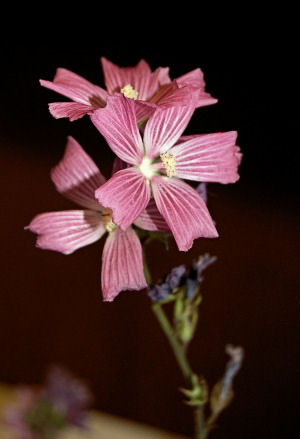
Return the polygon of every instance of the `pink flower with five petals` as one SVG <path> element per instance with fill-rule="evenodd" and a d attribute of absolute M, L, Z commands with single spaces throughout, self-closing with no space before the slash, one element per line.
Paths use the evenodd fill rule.
<path fill-rule="evenodd" d="M 181 105 L 187 101 L 192 93 L 195 97 L 197 107 L 214 104 L 218 101 L 205 92 L 205 83 L 201 69 L 196 69 L 172 81 L 169 76 L 169 68 L 158 67 L 153 73 L 147 62 L 142 60 L 134 67 L 121 68 L 103 57 L 101 59 L 107 91 L 76 74 L 66 69 L 61 68 L 57 69 L 53 82 L 44 80 L 40 80 L 41 85 L 59 93 L 73 101 L 71 102 L 57 102 L 49 104 L 50 113 L 56 118 L 68 117 L 72 121 L 77 120 L 87 114 L 91 114 L 94 110 L 105 106 L 108 95 L 122 92 L 125 96 L 137 99 L 135 106 L 138 121 L 148 118 L 150 110 L 158 106 L 166 106 Z M 140 105 L 140 101 L 148 102 L 148 105 Z"/>
<path fill-rule="evenodd" d="M 106 107 L 91 114 L 91 120 L 104 137 L 115 154 L 131 166 L 114 174 L 111 179 L 97 189 L 95 194 L 100 204 L 112 210 L 112 219 L 122 230 L 126 230 L 147 206 L 153 196 L 157 207 L 173 234 L 179 249 L 185 251 L 190 250 L 194 239 L 201 237 L 218 237 L 217 232 L 205 203 L 195 189 L 180 179 L 194 180 L 205 182 L 235 183 L 238 179 L 239 149 L 235 144 L 237 135 L 234 131 L 230 132 L 181 137 L 193 113 L 196 104 L 192 96 L 190 105 L 159 108 L 151 115 L 144 129 L 143 140 L 139 131 L 133 101 L 121 95 L 108 97 Z"/>
<path fill-rule="evenodd" d="M 121 290 L 140 290 L 147 286 L 143 271 L 142 250 L 139 238 L 132 227 L 124 231 L 111 222 L 111 211 L 100 206 L 94 197 L 95 190 L 104 184 L 106 180 L 92 160 L 73 138 L 69 136 L 63 159 L 59 163 L 51 172 L 51 177 L 58 191 L 66 197 L 85 208 L 84 210 L 73 210 L 38 214 L 26 228 L 39 235 L 36 244 L 38 248 L 53 250 L 66 254 L 72 253 L 76 250 L 97 241 L 108 231 L 108 236 L 105 243 L 102 256 L 102 269 L 101 282 L 104 301 L 111 301 L 118 295 Z M 149 230 L 168 231 L 168 227 L 153 202 L 136 220 L 136 224 L 140 227 Z"/>

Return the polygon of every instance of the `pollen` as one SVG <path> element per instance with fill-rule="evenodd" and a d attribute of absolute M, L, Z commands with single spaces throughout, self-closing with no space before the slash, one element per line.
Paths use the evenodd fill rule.
<path fill-rule="evenodd" d="M 163 165 L 166 171 L 168 177 L 171 177 L 175 175 L 175 171 L 176 161 L 175 157 L 170 153 L 169 152 L 165 152 L 160 155 Z"/>
<path fill-rule="evenodd" d="M 135 99 L 133 100 L 137 99 L 138 95 L 138 91 L 137 91 L 129 84 L 127 84 L 120 90 L 123 95 L 128 98 Z"/>
<path fill-rule="evenodd" d="M 107 231 L 107 232 L 111 232 L 115 230 L 117 226 L 112 222 L 112 213 L 111 209 L 103 209 L 101 213 L 101 218 Z"/>

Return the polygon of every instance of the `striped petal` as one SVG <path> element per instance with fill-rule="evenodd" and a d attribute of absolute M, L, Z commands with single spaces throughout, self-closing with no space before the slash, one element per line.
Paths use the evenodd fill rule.
<path fill-rule="evenodd" d="M 107 105 L 105 108 L 96 110 L 91 116 L 91 120 L 99 131 L 105 138 L 110 147 L 115 154 L 124 161 L 131 164 L 138 164 L 141 162 L 143 155 L 143 143 L 138 128 L 135 110 L 135 101 L 132 99 L 128 99 L 121 95 L 116 95 L 107 98 Z"/>
<path fill-rule="evenodd" d="M 176 162 L 175 171 L 175 175 L 181 178 L 206 182 L 235 183 L 239 178 L 238 172 L 239 156 L 236 145 L 237 132 L 231 130 L 231 132 L 192 136 L 188 140 L 173 147 L 169 151 L 175 158 Z"/>
<path fill-rule="evenodd" d="M 150 118 L 146 125 L 144 135 L 144 142 L 148 158 L 154 158 L 161 153 L 166 151 L 174 145 L 184 131 L 190 120 L 195 108 L 192 98 L 189 105 L 183 106 L 177 106 L 165 108 L 158 108 Z"/>
<path fill-rule="evenodd" d="M 140 228 L 145 230 L 165 232 L 170 232 L 170 230 L 164 219 L 157 208 L 154 198 L 151 198 L 146 208 L 139 216 L 135 221 L 134 224 Z"/>
<path fill-rule="evenodd" d="M 180 251 L 187 251 L 192 247 L 194 238 L 205 237 L 210 238 L 219 236 L 213 223 L 204 201 L 194 189 L 184 182 L 176 178 L 169 178 L 156 176 L 152 178 L 152 191 L 158 208 L 172 232 Z"/>
<path fill-rule="evenodd" d="M 92 107 L 89 105 L 79 103 L 75 102 L 57 102 L 49 104 L 49 110 L 52 116 L 57 119 L 67 117 L 71 121 L 77 120 L 81 118 L 85 115 L 92 112 Z"/>
<path fill-rule="evenodd" d="M 153 96 L 160 86 L 170 81 L 168 73 L 169 69 L 160 67 L 153 72 L 152 73 L 148 64 L 145 60 L 141 60 L 135 67 L 130 67 L 122 68 L 112 63 L 103 56 L 101 60 L 105 81 L 106 87 L 109 93 L 112 94 L 116 92 L 120 92 L 120 89 L 127 85 L 131 85 L 138 93 L 138 100 L 148 100 Z"/>
<path fill-rule="evenodd" d="M 50 212 L 37 215 L 26 228 L 38 235 L 36 246 L 42 249 L 54 250 L 66 254 L 71 254 L 76 250 L 92 243 L 100 239 L 106 230 L 101 220 L 101 213 L 89 210 L 72 210 L 70 211 Z"/>
<path fill-rule="evenodd" d="M 117 172 L 104 184 L 95 192 L 95 195 L 101 205 L 112 210 L 112 221 L 124 230 L 126 230 L 136 219 L 146 207 L 150 199 L 150 188 L 144 176 L 135 168 L 131 167 Z"/>
<path fill-rule="evenodd" d="M 209 93 L 205 92 L 205 83 L 202 70 L 198 68 L 176 79 L 178 86 L 181 87 L 188 86 L 192 88 L 197 95 L 196 102 L 196 108 L 217 103 L 217 99 L 213 98 Z"/>
<path fill-rule="evenodd" d="M 142 250 L 140 241 L 133 229 L 131 227 L 125 232 L 118 228 L 109 234 L 105 243 L 102 256 L 102 271 L 101 278 L 103 297 L 104 301 L 111 301 L 123 290 L 141 290 L 147 286 L 143 269 Z"/>
<path fill-rule="evenodd" d="M 189 105 L 191 98 L 191 94 L 193 90 L 190 86 L 179 86 L 176 80 L 172 81 L 172 82 L 161 87 L 153 97 L 150 101 L 160 106 L 169 107 L 179 105 L 177 106 Z"/>
<path fill-rule="evenodd" d="M 64 68 L 58 68 L 55 76 L 53 82 L 44 80 L 40 80 L 40 84 L 45 87 L 63 95 L 78 103 L 89 105 L 93 108 L 103 107 L 105 104 L 107 93 L 105 90 L 98 86 L 93 84 L 82 77 Z"/>
<path fill-rule="evenodd" d="M 139 100 L 135 100 L 135 107 L 136 119 L 138 123 L 143 122 L 149 118 L 157 108 L 157 104 L 149 102 Z"/>
<path fill-rule="evenodd" d="M 69 199 L 82 206 L 95 210 L 100 210 L 99 204 L 95 198 L 94 191 L 106 181 L 93 161 L 74 138 L 68 136 L 68 139 L 64 155 L 62 159 L 55 168 L 51 171 L 51 177 L 56 187 L 57 191 Z"/>

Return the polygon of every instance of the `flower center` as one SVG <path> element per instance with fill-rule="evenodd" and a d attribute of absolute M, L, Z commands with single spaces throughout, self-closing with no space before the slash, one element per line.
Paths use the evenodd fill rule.
<path fill-rule="evenodd" d="M 144 157 L 139 167 L 138 167 L 140 171 L 146 178 L 148 181 L 154 175 L 155 171 L 154 167 L 152 165 L 152 160 L 147 157 Z"/>
<path fill-rule="evenodd" d="M 129 84 L 127 84 L 120 90 L 123 95 L 128 98 L 135 99 L 133 100 L 137 99 L 138 95 L 138 91 L 137 91 Z"/>
<path fill-rule="evenodd" d="M 171 177 L 175 175 L 175 172 L 176 160 L 174 156 L 168 152 L 165 152 L 160 155 L 163 165 L 166 171 L 168 177 Z"/>
<path fill-rule="evenodd" d="M 101 217 L 102 221 L 104 224 L 107 231 L 107 232 L 111 232 L 115 230 L 117 226 L 112 222 L 112 210 L 110 209 L 103 209 L 101 213 Z"/>

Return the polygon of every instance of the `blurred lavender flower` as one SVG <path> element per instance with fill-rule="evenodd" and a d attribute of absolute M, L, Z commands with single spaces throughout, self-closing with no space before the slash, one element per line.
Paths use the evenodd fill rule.
<path fill-rule="evenodd" d="M 217 257 L 215 256 L 211 256 L 207 253 L 202 256 L 199 257 L 197 261 L 192 264 L 192 269 L 195 270 L 195 271 L 197 275 L 197 279 L 199 283 L 202 283 L 204 279 L 203 280 L 202 274 L 205 269 L 210 265 L 214 263 L 217 259 Z"/>
<path fill-rule="evenodd" d="M 18 439 L 53 439 L 60 430 L 69 425 L 74 425 L 78 427 L 85 427 L 85 423 L 88 405 L 91 401 L 91 397 L 87 388 L 77 379 L 64 370 L 57 367 L 52 367 L 47 376 L 45 385 L 41 389 L 25 388 L 19 390 L 17 402 L 6 410 L 5 417 L 6 424 L 13 428 Z"/>
<path fill-rule="evenodd" d="M 217 256 L 211 256 L 207 253 L 197 259 L 198 260 L 193 263 L 190 269 L 186 282 L 186 293 L 187 297 L 192 301 L 197 293 L 199 285 L 203 282 L 204 279 L 202 275 L 203 272 L 206 268 L 217 260 Z"/>
<path fill-rule="evenodd" d="M 148 287 L 148 295 L 152 300 L 153 301 L 161 301 L 165 299 L 172 291 L 169 285 L 170 284 L 164 283 L 160 284 L 153 285 Z"/>
<path fill-rule="evenodd" d="M 223 383 L 222 387 L 222 391 L 220 396 L 222 399 L 226 399 L 229 393 L 232 388 L 232 384 L 234 376 L 235 376 L 241 367 L 244 355 L 244 351 L 242 347 L 239 346 L 235 347 L 231 345 L 227 345 L 225 348 L 226 353 L 231 357 L 227 364 L 225 372 L 222 382 Z"/>
<path fill-rule="evenodd" d="M 91 394 L 85 385 L 79 380 L 66 371 L 56 366 L 55 366 L 50 369 L 46 379 L 46 385 L 41 394 L 44 398 L 52 402 L 65 417 L 67 421 L 74 425 L 80 426 L 81 427 L 85 425 L 86 414 L 86 410 L 91 402 Z"/>
<path fill-rule="evenodd" d="M 210 402 L 212 414 L 212 419 L 215 420 L 224 409 L 229 405 L 232 400 L 234 395 L 233 388 L 233 379 L 241 367 L 244 356 L 244 351 L 242 347 L 238 346 L 227 345 L 225 348 L 226 353 L 230 356 L 230 358 L 226 366 L 225 373 L 221 380 L 217 382 L 212 390 Z"/>
<path fill-rule="evenodd" d="M 172 290 L 178 287 L 180 283 L 182 278 L 186 273 L 186 268 L 184 265 L 180 265 L 180 266 L 173 268 L 170 273 L 166 276 L 166 282 L 169 286 L 171 290 Z"/>
<path fill-rule="evenodd" d="M 185 288 L 185 295 L 191 300 L 193 300 L 198 290 L 198 288 L 203 279 L 202 273 L 206 268 L 217 260 L 217 258 L 206 253 L 195 261 L 189 269 L 182 265 L 173 268 L 169 274 L 165 277 L 164 281 L 158 284 L 148 287 L 148 296 L 154 301 L 161 301 L 167 298 L 176 288 L 181 287 Z"/>
<path fill-rule="evenodd" d="M 153 285 L 148 287 L 148 296 L 154 301 L 161 301 L 165 299 L 169 295 L 173 292 L 172 291 L 180 285 L 182 279 L 186 273 L 186 268 L 184 265 L 180 265 L 179 267 L 174 267 L 171 271 L 166 277 L 164 281 L 160 284 Z"/>

